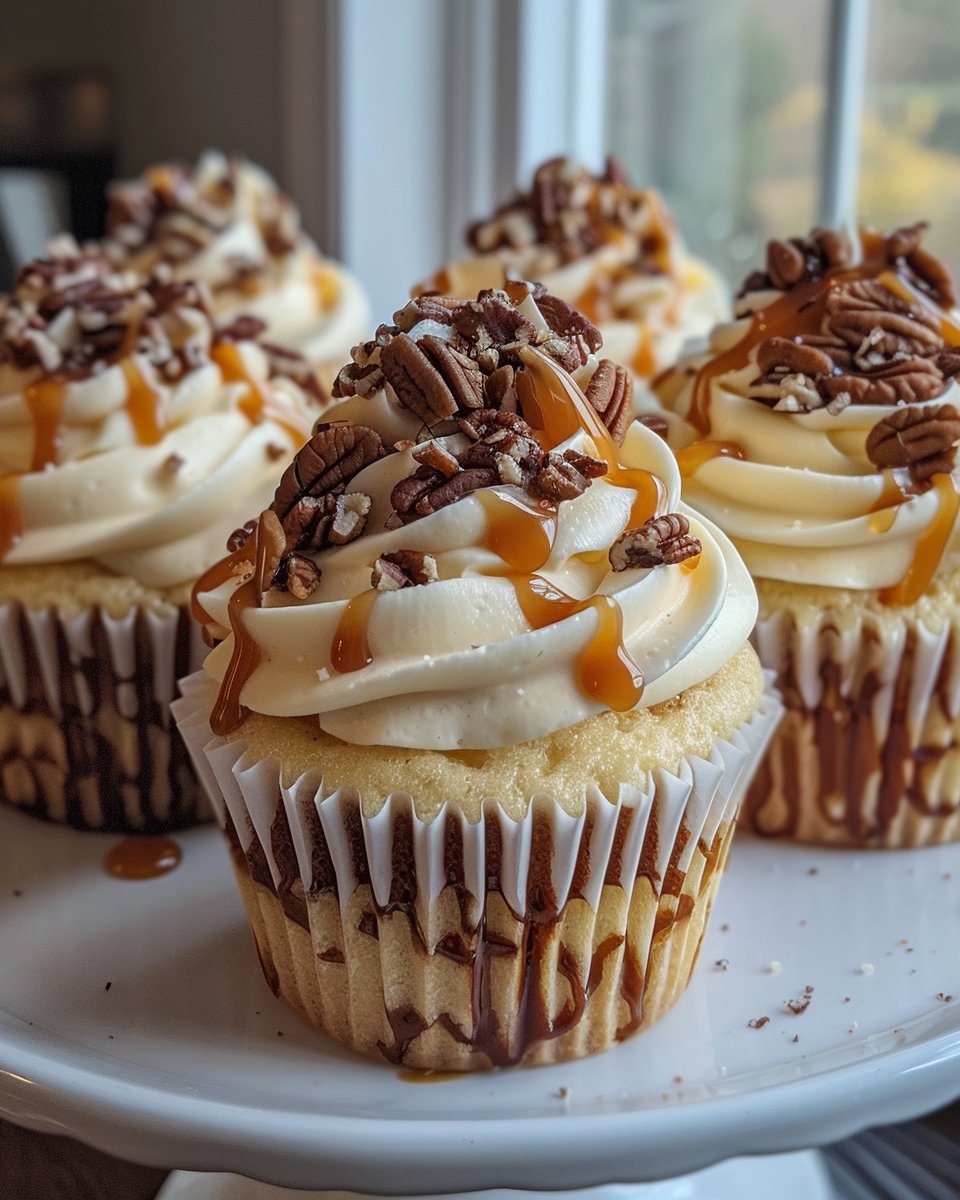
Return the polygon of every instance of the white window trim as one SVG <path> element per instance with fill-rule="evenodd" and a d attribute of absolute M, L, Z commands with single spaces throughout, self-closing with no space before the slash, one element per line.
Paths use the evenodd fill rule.
<path fill-rule="evenodd" d="M 282 0 L 284 146 L 284 181 L 300 202 L 306 224 L 326 249 L 356 271 L 372 295 L 375 319 L 386 320 L 415 282 L 464 249 L 463 226 L 507 198 L 545 158 L 566 152 L 597 168 L 605 153 L 604 76 L 607 0 L 407 0 L 400 6 L 374 0 Z"/>

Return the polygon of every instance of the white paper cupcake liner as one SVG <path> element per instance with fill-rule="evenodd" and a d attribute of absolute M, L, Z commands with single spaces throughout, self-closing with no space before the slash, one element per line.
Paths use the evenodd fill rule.
<path fill-rule="evenodd" d="M 654 1020 L 683 991 L 693 967 L 743 792 L 781 714 L 779 699 L 768 688 L 755 715 L 715 748 L 709 759 L 689 757 L 676 772 L 652 770 L 639 786 L 623 783 L 615 802 L 589 788 L 581 814 L 572 816 L 546 794 L 534 797 L 523 820 L 514 820 L 492 796 L 478 821 L 470 823 L 452 801 L 430 821 L 419 818 L 411 795 L 398 790 L 373 817 L 362 814 L 356 790 L 325 788 L 321 773 L 308 773 L 285 786 L 279 759 L 253 760 L 243 741 L 212 737 L 207 720 L 217 687 L 204 675 L 184 679 L 174 715 L 234 848 L 238 876 L 266 975 L 273 988 L 311 1020 L 352 1048 L 410 1066 L 461 1069 L 573 1057 L 608 1047 Z"/>
<path fill-rule="evenodd" d="M 894 621 L 865 609 L 853 620 L 826 608 L 812 622 L 799 625 L 791 611 L 779 611 L 757 622 L 754 641 L 764 667 L 774 671 L 786 705 L 786 716 L 753 783 L 743 809 L 742 821 L 760 834 L 804 841 L 858 846 L 901 847 L 936 844 L 960 839 L 960 633 L 946 616 L 937 632 L 908 612 Z"/>
<path fill-rule="evenodd" d="M 207 652 L 185 606 L 163 613 L 136 607 L 118 619 L 96 606 L 68 618 L 51 608 L 31 609 L 10 601 L 0 605 L 0 800 L 38 816 L 79 828 L 123 832 L 155 832 L 191 824 L 213 816 L 171 719 L 169 706 L 176 693 L 176 681 L 185 671 L 196 670 Z"/>

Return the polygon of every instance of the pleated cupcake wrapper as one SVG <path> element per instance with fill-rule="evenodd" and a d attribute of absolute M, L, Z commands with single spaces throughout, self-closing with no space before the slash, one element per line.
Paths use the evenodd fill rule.
<path fill-rule="evenodd" d="M 743 792 L 781 714 L 779 699 L 768 687 L 754 716 L 714 748 L 709 760 L 690 756 L 675 773 L 656 769 L 638 786 L 622 783 L 615 803 L 591 788 L 580 816 L 570 816 L 547 795 L 534 797 L 523 820 L 513 820 L 493 797 L 473 824 L 450 802 L 430 822 L 418 818 L 411 795 L 397 791 L 372 818 L 362 815 L 356 790 L 326 788 L 320 773 L 308 773 L 286 786 L 278 759 L 253 760 L 243 741 L 211 737 L 207 718 L 217 689 L 202 674 L 183 681 L 174 714 L 234 846 L 239 879 L 265 971 L 274 989 L 312 1021 L 352 1048 L 418 1067 L 457 1069 L 567 1058 L 606 1048 L 657 1017 L 687 985 Z M 627 956 L 641 965 L 632 1020 L 621 989 Z M 505 941 L 513 951 L 484 969 L 482 939 L 502 954 Z M 549 1018 L 538 1029 L 529 1012 L 539 1003 Z M 579 999 L 586 1018 L 570 1023 L 568 1009 Z"/>
<path fill-rule="evenodd" d="M 789 610 L 776 612 L 758 622 L 754 640 L 764 667 L 774 671 L 788 711 L 748 794 L 741 820 L 760 834 L 788 836 L 802 841 L 897 848 L 960 840 L 960 630 L 946 618 L 937 632 L 911 614 L 882 622 L 867 609 L 853 623 L 827 608 L 808 624 L 799 625 Z"/>
<path fill-rule="evenodd" d="M 156 831 L 191 824 L 213 815 L 173 724 L 169 708 L 179 675 L 198 668 L 207 650 L 185 606 L 163 613 L 136 606 L 119 619 L 95 606 L 67 618 L 52 608 L 31 609 L 15 602 L 0 603 L 0 799 L 35 815 L 81 828 L 123 832 Z"/>

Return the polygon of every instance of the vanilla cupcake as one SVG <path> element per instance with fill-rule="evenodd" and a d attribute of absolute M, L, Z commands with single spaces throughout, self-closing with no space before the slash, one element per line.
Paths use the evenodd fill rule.
<path fill-rule="evenodd" d="M 335 405 L 286 473 L 248 543 L 196 585 L 197 602 L 218 645 L 175 707 L 180 727 L 216 798 L 266 977 L 276 992 L 313 1023 L 351 1049 L 417 1068 L 466 1069 L 567 1059 L 608 1048 L 657 1019 L 687 985 L 721 874 L 741 792 L 778 714 L 747 639 L 756 611 L 750 580 L 727 539 L 681 506 L 676 465 L 663 441 L 636 422 L 615 436 L 586 397 L 597 380 L 618 369 L 596 358 L 598 331 L 556 298 L 519 282 L 469 301 L 414 300 L 339 374 Z"/>
<path fill-rule="evenodd" d="M 360 284 L 341 266 L 323 257 L 301 229 L 299 211 L 265 171 L 250 163 L 211 151 L 203 155 L 193 169 L 174 164 L 152 166 L 139 179 L 110 186 L 107 250 L 116 265 L 148 275 L 165 271 L 173 281 L 196 280 L 208 286 L 216 319 L 230 321 L 243 313 L 264 321 L 263 340 L 295 348 L 317 369 L 326 387 L 352 347 L 369 333 L 369 305 Z"/>
<path fill-rule="evenodd" d="M 535 172 L 530 192 L 521 192 L 489 218 L 475 222 L 466 233 L 474 256 L 449 265 L 418 289 L 473 297 L 482 288 L 501 287 L 504 278 L 540 280 L 550 293 L 570 303 L 599 327 L 607 356 L 630 368 L 637 381 L 646 381 L 676 361 L 686 340 L 703 336 L 730 312 L 726 289 L 712 269 L 686 251 L 673 220 L 656 191 L 632 186 L 618 160 L 610 157 L 603 175 L 595 176 L 575 162 L 560 157 L 546 162 Z"/>
<path fill-rule="evenodd" d="M 744 818 L 758 833 L 853 846 L 915 846 L 960 839 L 960 626 L 956 448 L 960 433 L 960 318 L 948 269 L 921 246 L 923 223 L 884 236 L 865 232 L 854 247 L 840 234 L 817 229 L 807 238 L 769 244 L 767 270 L 749 277 L 737 302 L 735 322 L 715 329 L 708 354 L 681 364 L 659 386 L 660 399 L 672 413 L 671 428 L 689 503 L 730 535 L 757 581 L 761 605 L 755 640 L 764 665 L 777 671 L 788 712 L 745 806 Z"/>
<path fill-rule="evenodd" d="M 0 303 L 0 800 L 42 817 L 91 829 L 153 831 L 190 824 L 205 814 L 205 800 L 169 718 L 176 680 L 202 661 L 202 645 L 189 613 L 190 586 L 246 515 L 270 499 L 278 466 L 306 439 L 318 405 L 290 379 L 279 375 L 263 347 L 242 338 L 242 329 L 216 333 L 199 288 L 189 283 L 146 283 L 136 276 L 117 274 L 93 247 L 83 252 L 66 239 L 45 259 L 25 265 L 11 294 Z"/>

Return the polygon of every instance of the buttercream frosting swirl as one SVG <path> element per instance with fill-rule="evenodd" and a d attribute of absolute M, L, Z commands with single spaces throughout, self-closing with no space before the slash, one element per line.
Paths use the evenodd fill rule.
<path fill-rule="evenodd" d="M 705 336 L 713 324 L 730 313 L 725 286 L 712 268 L 686 251 L 674 221 L 656 190 L 633 187 L 619 161 L 611 156 L 602 175 L 594 175 L 571 159 L 557 158 L 544 163 L 535 171 L 530 191 L 519 193 L 488 218 L 473 223 L 466 236 L 476 258 L 453 262 L 420 287 L 473 296 L 482 287 L 499 286 L 498 272 L 510 278 L 541 280 L 551 294 L 560 297 L 588 316 L 601 330 L 606 354 L 632 369 L 637 379 L 646 380 L 676 361 L 686 340 Z"/>
<path fill-rule="evenodd" d="M 163 270 L 173 281 L 198 280 L 209 288 L 216 318 L 227 321 L 248 313 L 266 322 L 265 339 L 294 347 L 315 364 L 338 365 L 369 328 L 369 307 L 361 286 L 345 268 L 323 256 L 301 229 L 298 209 L 262 168 L 209 150 L 192 169 L 176 164 L 154 165 L 136 180 L 111 185 L 106 250 L 117 265 L 149 275 Z"/>
<path fill-rule="evenodd" d="M 539 291 L 512 284 L 509 293 L 486 293 L 473 302 L 428 299 L 405 309 L 341 372 L 340 398 L 282 482 L 251 540 L 196 585 L 197 608 L 220 643 L 205 664 L 222 687 L 212 723 L 219 732 L 239 724 L 245 708 L 266 715 L 316 717 L 323 729 L 351 743 L 459 750 L 519 743 L 579 722 L 595 712 L 666 702 L 717 671 L 743 645 L 756 615 L 756 597 L 742 563 L 723 534 L 681 504 L 677 466 L 664 441 L 636 422 L 618 446 L 584 395 L 599 367 L 588 330 L 560 336 L 540 311 L 550 311 L 558 329 L 571 326 Z M 651 568 L 613 570 L 610 551 L 624 532 L 668 511 L 701 543 L 696 558 Z M 333 539 L 336 508 L 363 513 L 362 526 Z M 286 571 L 300 571 L 304 559 L 312 564 L 303 600 L 295 596 Z"/>
<path fill-rule="evenodd" d="M 960 367 L 960 324 L 948 271 L 919 246 L 924 227 L 920 224 L 885 237 L 865 232 L 854 247 L 836 233 L 819 230 L 809 238 L 772 244 L 766 272 L 752 275 L 738 301 L 735 321 L 715 327 L 707 353 L 686 359 L 657 383 L 657 394 L 671 417 L 670 442 L 677 450 L 689 503 L 729 533 L 754 576 L 789 582 L 878 591 L 887 603 L 910 603 L 920 595 L 936 570 L 954 566 L 958 544 L 956 475 L 953 471 L 960 402 L 955 374 Z M 876 449 L 884 430 L 889 430 L 884 454 Z"/>
<path fill-rule="evenodd" d="M 9 565 L 93 561 L 150 587 L 166 588 L 193 580 L 215 558 L 227 535 L 247 512 L 270 499 L 278 459 L 287 458 L 304 442 L 317 409 L 316 400 L 277 368 L 266 348 L 216 330 L 206 307 L 204 290 L 195 284 L 161 283 L 114 271 L 95 249 L 81 252 L 67 241 L 53 247 L 55 256 L 26 264 L 11 295 L 0 300 L 0 560 Z"/>

